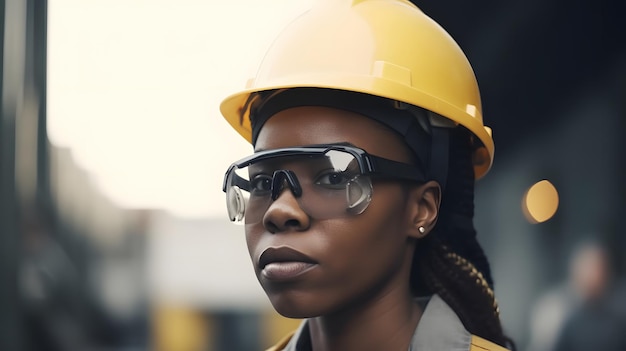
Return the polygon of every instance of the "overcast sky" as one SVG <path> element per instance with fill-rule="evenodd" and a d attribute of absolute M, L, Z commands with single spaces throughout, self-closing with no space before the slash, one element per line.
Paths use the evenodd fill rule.
<path fill-rule="evenodd" d="M 311 0 L 169 0 L 53 0 L 49 2 L 48 59 L 48 130 L 51 141 L 56 145 L 71 148 L 77 163 L 91 173 L 95 184 L 109 197 L 121 206 L 135 208 L 161 208 L 183 216 L 226 216 L 221 184 L 224 171 L 231 162 L 251 152 L 251 147 L 228 126 L 219 113 L 219 103 L 226 96 L 242 88 L 248 78 L 252 77 L 263 53 L 275 35 L 293 18 L 310 6 Z"/>

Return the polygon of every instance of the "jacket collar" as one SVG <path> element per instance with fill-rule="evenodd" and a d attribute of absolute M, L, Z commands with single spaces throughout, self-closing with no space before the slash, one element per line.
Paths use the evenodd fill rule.
<path fill-rule="evenodd" d="M 433 295 L 426 303 L 426 307 L 414 334 L 408 351 L 466 351 L 470 350 L 472 336 L 464 327 L 456 313 L 437 295 Z M 284 349 L 284 351 L 311 351 L 311 345 L 308 325 L 305 320 L 300 326 Z"/>

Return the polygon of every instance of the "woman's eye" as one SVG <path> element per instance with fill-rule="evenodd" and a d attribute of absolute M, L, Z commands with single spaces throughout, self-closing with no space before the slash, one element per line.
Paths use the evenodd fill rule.
<path fill-rule="evenodd" d="M 344 188 L 351 178 L 344 172 L 329 172 L 320 176 L 317 180 L 316 184 L 322 185 L 340 188 Z"/>
<path fill-rule="evenodd" d="M 253 177 L 250 182 L 251 186 L 251 192 L 257 194 L 266 193 L 270 191 L 272 182 L 272 177 L 268 175 L 258 175 L 254 177 Z"/>

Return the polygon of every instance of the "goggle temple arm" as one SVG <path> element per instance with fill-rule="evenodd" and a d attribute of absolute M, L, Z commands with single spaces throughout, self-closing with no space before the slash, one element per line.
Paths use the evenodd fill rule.
<path fill-rule="evenodd" d="M 417 167 L 408 164 L 382 158 L 371 155 L 368 155 L 367 161 L 370 165 L 369 168 L 375 170 L 371 175 L 375 177 L 386 178 L 388 177 L 410 181 L 425 182 L 426 178 L 423 171 Z"/>

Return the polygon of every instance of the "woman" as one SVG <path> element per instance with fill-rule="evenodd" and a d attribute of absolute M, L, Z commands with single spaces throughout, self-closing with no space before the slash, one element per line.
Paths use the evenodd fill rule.
<path fill-rule="evenodd" d="M 446 32 L 407 0 L 329 0 L 321 1 L 287 27 L 270 48 L 249 88 L 224 100 L 220 109 L 230 125 L 255 146 L 255 154 L 233 164 L 226 173 L 224 185 L 230 219 L 245 222 L 247 244 L 257 277 L 276 310 L 284 316 L 304 319 L 301 327 L 270 350 L 503 350 L 512 343 L 503 335 L 488 264 L 473 229 L 473 182 L 487 172 L 493 159 L 493 144 L 489 129 L 482 124 L 480 97 L 474 74 L 462 51 Z"/>

